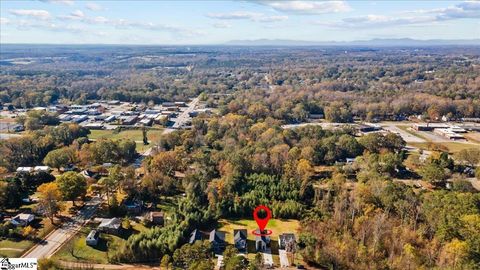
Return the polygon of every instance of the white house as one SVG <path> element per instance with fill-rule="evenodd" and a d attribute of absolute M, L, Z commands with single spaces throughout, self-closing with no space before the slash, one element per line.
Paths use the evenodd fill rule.
<path fill-rule="evenodd" d="M 86 244 L 92 246 L 96 246 L 98 244 L 99 238 L 99 232 L 95 230 L 92 230 L 88 235 L 86 238 Z"/>
<path fill-rule="evenodd" d="M 17 173 L 29 173 L 33 172 L 33 167 L 18 167 L 16 170 Z"/>
<path fill-rule="evenodd" d="M 48 166 L 35 166 L 34 169 L 35 172 L 45 172 L 49 173 L 51 170 L 52 169 Z"/>

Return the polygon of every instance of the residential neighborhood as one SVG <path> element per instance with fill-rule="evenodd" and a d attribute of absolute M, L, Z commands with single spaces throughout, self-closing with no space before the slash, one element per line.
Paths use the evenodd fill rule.
<path fill-rule="evenodd" d="M 0 270 L 27 269 L 50 270 L 317 270 L 480 270 L 480 38 L 479 34 L 480 0 L 437 1 L 309 0 L 188 1 L 0 0 Z"/>

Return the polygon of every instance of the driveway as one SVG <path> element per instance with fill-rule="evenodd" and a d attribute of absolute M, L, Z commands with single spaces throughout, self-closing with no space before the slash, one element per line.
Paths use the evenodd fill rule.
<path fill-rule="evenodd" d="M 262 253 L 264 261 L 264 265 L 267 266 L 273 266 L 273 257 L 272 255 L 271 248 L 268 248 L 265 250 L 266 251 Z"/>
<path fill-rule="evenodd" d="M 286 250 L 280 249 L 279 250 L 279 255 L 280 263 L 280 267 L 289 267 L 289 262 Z"/>
<path fill-rule="evenodd" d="M 87 202 L 83 209 L 80 210 L 77 216 L 72 219 L 72 221 L 65 223 L 60 227 L 48 235 L 48 237 L 21 256 L 23 257 L 28 258 L 49 258 L 67 241 L 81 229 L 83 225 L 95 212 L 102 201 L 102 199 L 98 197 L 94 197 L 91 201 Z"/>
<path fill-rule="evenodd" d="M 223 255 L 215 255 L 217 258 L 217 263 L 215 269 L 221 269 L 221 268 L 223 264 Z"/>

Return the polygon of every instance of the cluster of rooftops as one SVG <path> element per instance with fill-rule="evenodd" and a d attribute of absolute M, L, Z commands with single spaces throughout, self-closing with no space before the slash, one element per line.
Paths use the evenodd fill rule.
<path fill-rule="evenodd" d="M 215 229 L 207 233 L 202 232 L 198 229 L 194 229 L 191 234 L 188 242 L 191 244 L 195 243 L 197 241 L 207 240 L 212 243 L 212 247 L 216 253 L 220 253 L 224 249 L 226 245 L 225 237 L 227 232 L 220 231 Z M 248 241 L 247 237 L 248 233 L 246 229 L 233 229 L 234 245 L 236 249 L 240 252 L 247 252 Z M 278 240 L 279 245 L 279 249 L 286 249 L 291 252 L 294 247 L 296 242 L 295 235 L 292 233 L 284 233 L 279 235 Z M 271 241 L 270 236 L 255 235 L 255 250 L 258 252 L 264 251 L 270 247 L 270 243 Z"/>

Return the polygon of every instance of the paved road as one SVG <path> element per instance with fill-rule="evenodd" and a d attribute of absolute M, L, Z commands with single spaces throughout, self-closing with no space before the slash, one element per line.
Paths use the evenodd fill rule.
<path fill-rule="evenodd" d="M 78 232 L 82 227 L 85 222 L 92 217 L 95 212 L 102 201 L 102 199 L 98 197 L 94 197 L 91 201 L 87 202 L 85 206 L 80 210 L 78 215 L 69 222 L 65 223 L 60 227 L 48 235 L 46 239 L 42 242 L 37 245 L 22 256 L 28 258 L 48 258 L 52 256 L 67 240 Z"/>
<path fill-rule="evenodd" d="M 189 113 L 193 111 L 198 103 L 199 101 L 199 97 L 195 98 L 189 103 L 187 108 L 176 117 L 174 121 L 175 122 L 172 126 L 173 129 L 177 129 L 180 128 L 190 120 L 191 120 L 191 116 L 190 118 Z"/>
<path fill-rule="evenodd" d="M 406 131 L 401 129 L 394 125 L 386 125 L 388 126 L 383 126 L 384 129 L 397 134 L 401 136 L 405 142 L 410 143 L 422 143 L 426 142 L 424 139 L 417 136 L 415 136 Z"/>
<path fill-rule="evenodd" d="M 279 249 L 279 255 L 280 263 L 280 267 L 289 267 L 289 262 L 286 250 L 282 249 Z"/>

